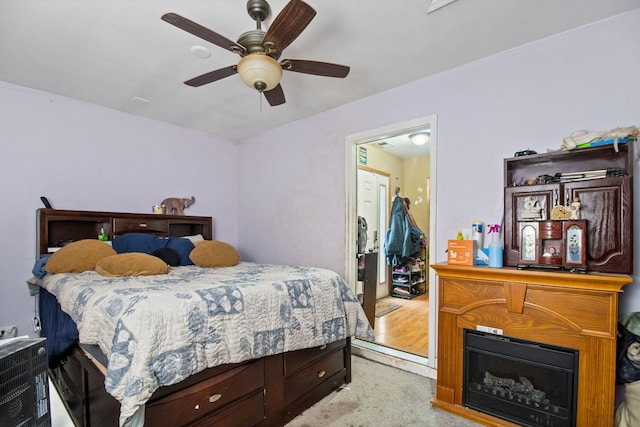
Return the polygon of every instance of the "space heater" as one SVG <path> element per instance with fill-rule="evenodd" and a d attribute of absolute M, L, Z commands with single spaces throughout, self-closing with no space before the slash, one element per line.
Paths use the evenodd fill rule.
<path fill-rule="evenodd" d="M 51 425 L 47 363 L 46 338 L 18 338 L 13 340 L 0 341 L 0 426 L 15 427 L 20 426 L 47 427 Z"/>

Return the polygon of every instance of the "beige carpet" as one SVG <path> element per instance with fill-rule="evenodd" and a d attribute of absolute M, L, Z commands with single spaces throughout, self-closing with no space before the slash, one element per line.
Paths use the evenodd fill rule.
<path fill-rule="evenodd" d="M 286 425 L 288 427 L 410 427 L 424 426 L 451 427 L 475 427 L 480 425 L 431 406 L 430 401 L 435 391 L 435 381 L 430 379 L 362 358 L 358 356 L 352 356 L 352 382 L 340 390 L 331 394 Z"/>

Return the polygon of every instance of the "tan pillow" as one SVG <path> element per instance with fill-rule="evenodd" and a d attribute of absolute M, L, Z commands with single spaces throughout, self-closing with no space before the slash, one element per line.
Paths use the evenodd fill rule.
<path fill-rule="evenodd" d="M 95 269 L 99 274 L 112 277 L 129 276 L 141 276 L 165 274 L 169 273 L 169 266 L 161 259 L 155 256 L 143 253 L 132 252 L 130 253 L 117 254 L 102 259 L 97 264 Z"/>
<path fill-rule="evenodd" d="M 62 273 L 79 273 L 90 270 L 94 270 L 97 262 L 106 257 L 116 254 L 116 251 L 110 246 L 102 241 L 90 239 L 86 239 L 70 243 L 52 254 L 45 266 L 45 270 L 49 273 L 53 274 Z"/>
<path fill-rule="evenodd" d="M 234 247 L 224 242 L 212 240 L 203 240 L 195 243 L 195 247 L 191 252 L 189 257 L 194 264 L 200 267 L 206 267 L 210 268 L 217 267 L 225 267 L 237 265 L 239 262 L 239 255 Z"/>

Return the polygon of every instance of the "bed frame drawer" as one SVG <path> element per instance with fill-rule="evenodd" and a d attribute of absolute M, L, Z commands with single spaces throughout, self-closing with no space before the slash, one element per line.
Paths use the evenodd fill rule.
<path fill-rule="evenodd" d="M 207 380 L 148 403 L 146 407 L 145 424 L 152 426 L 166 425 L 171 426 L 184 425 L 195 422 L 216 412 L 223 408 L 240 400 L 256 391 L 262 396 L 264 389 L 264 360 L 260 359 L 237 367 Z"/>
<path fill-rule="evenodd" d="M 322 346 L 290 352 L 284 353 L 284 375 L 289 377 L 307 364 L 323 357 L 330 353 L 336 349 L 345 347 L 346 343 L 346 340 L 340 340 Z"/>
<path fill-rule="evenodd" d="M 118 235 L 128 233 L 149 233 L 161 235 L 168 235 L 168 221 L 164 219 L 153 220 L 155 219 L 145 219 L 123 218 L 113 218 L 113 234 Z"/>
<path fill-rule="evenodd" d="M 289 404 L 336 374 L 343 372 L 346 368 L 345 363 L 345 355 L 343 350 L 339 349 L 334 351 L 322 358 L 307 366 L 291 376 L 284 381 L 284 394 L 285 404 Z"/>
<path fill-rule="evenodd" d="M 179 383 L 159 388 L 145 406 L 146 426 L 200 427 L 221 426 L 228 427 L 245 426 L 276 427 L 284 425 L 296 416 L 342 385 L 351 381 L 351 346 L 350 338 L 327 345 L 333 350 L 316 348 L 269 356 L 241 364 L 217 366 L 193 375 Z M 79 346 L 75 346 L 70 354 L 55 368 L 50 370 L 53 381 L 72 416 L 76 427 L 118 427 L 120 404 L 104 388 L 105 369 L 94 355 Z M 291 366 L 298 366 L 302 368 L 285 376 L 285 355 Z M 213 405 L 208 399 L 216 393 L 223 395 Z"/>
<path fill-rule="evenodd" d="M 213 426 L 236 427 L 242 427 L 253 426 L 263 421 L 265 417 L 265 411 L 264 392 L 260 389 L 248 397 L 222 410 L 217 413 L 200 420 L 188 427 L 209 427 Z M 165 426 L 170 424 L 161 424 Z"/>

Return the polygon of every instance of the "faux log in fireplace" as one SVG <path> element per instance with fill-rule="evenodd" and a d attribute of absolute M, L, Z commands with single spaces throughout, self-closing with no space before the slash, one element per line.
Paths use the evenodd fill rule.
<path fill-rule="evenodd" d="M 576 385 L 572 392 L 575 398 L 574 422 L 576 426 L 596 427 L 612 425 L 614 413 L 616 342 L 618 295 L 624 285 L 632 281 L 632 276 L 589 273 L 585 274 L 553 271 L 521 270 L 506 268 L 471 267 L 436 264 L 432 266 L 438 274 L 438 331 L 437 390 L 431 404 L 453 413 L 489 426 L 507 426 L 528 425 L 523 422 L 483 408 L 479 410 L 474 402 L 465 402 L 464 343 L 465 330 L 476 331 L 490 331 L 493 335 L 512 338 L 518 342 L 534 342 L 549 348 L 564 348 L 576 355 L 577 362 Z M 495 373 L 485 368 L 500 381 L 515 379 L 504 373 Z M 554 403 L 559 413 L 565 404 Z M 571 397 L 566 408 L 571 411 Z M 521 376 L 528 377 L 530 371 Z M 550 390 L 537 390 L 546 393 Z"/>

